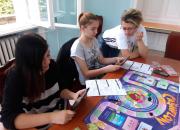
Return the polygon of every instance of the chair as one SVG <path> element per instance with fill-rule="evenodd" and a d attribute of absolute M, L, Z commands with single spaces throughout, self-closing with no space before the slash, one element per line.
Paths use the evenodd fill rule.
<path fill-rule="evenodd" d="M 97 32 L 96 37 L 97 39 L 100 34 L 101 34 L 103 25 L 103 17 L 99 15 L 96 15 L 98 19 L 99 23 L 99 26 Z"/>
<path fill-rule="evenodd" d="M 3 98 L 3 91 L 6 77 L 8 72 L 14 65 L 15 59 L 13 59 L 7 62 L 6 63 L 6 64 L 0 67 L 0 108 L 1 106 L 1 105 Z M 1 121 L 1 109 L 0 110 L 0 123 Z M 0 124 L 0 127 L 2 127 L 2 124 Z"/>
<path fill-rule="evenodd" d="M 79 90 L 83 88 L 85 88 L 85 86 L 80 85 L 79 80 L 79 75 L 74 61 L 70 56 L 70 50 L 72 45 L 77 38 L 72 38 L 72 39 L 66 42 L 61 48 L 59 52 L 56 60 L 58 68 L 60 78 L 61 82 L 61 87 L 66 88 L 75 92 L 75 91 Z"/>
<path fill-rule="evenodd" d="M 180 60 L 180 32 L 171 32 L 168 37 L 166 45 L 165 56 L 163 57 L 171 58 L 176 60 Z"/>

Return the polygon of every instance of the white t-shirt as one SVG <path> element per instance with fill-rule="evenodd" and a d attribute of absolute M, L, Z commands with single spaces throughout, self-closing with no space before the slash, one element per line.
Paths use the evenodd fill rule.
<path fill-rule="evenodd" d="M 71 49 L 71 56 L 72 58 L 77 57 L 85 61 L 87 65 L 88 69 L 97 69 L 103 66 L 99 63 L 98 58 L 101 54 L 101 52 L 100 52 L 97 39 L 94 38 L 92 42 L 93 42 L 93 44 L 92 48 L 88 48 L 84 46 L 80 43 L 79 39 L 75 40 L 75 41 L 72 46 Z M 84 85 L 85 85 L 85 81 L 86 79 L 83 75 L 78 64 L 75 62 L 79 75 L 79 79 L 81 84 Z"/>
<path fill-rule="evenodd" d="M 103 38 L 106 42 L 106 44 L 113 48 L 122 49 L 127 49 L 132 50 L 134 48 L 135 42 L 135 34 L 129 37 L 126 36 L 123 29 L 122 29 L 121 25 L 119 25 L 111 29 L 105 31 L 102 36 Z M 137 30 L 137 32 L 143 32 L 143 40 L 145 45 L 147 46 L 147 36 L 145 28 L 141 25 L 140 25 Z"/>

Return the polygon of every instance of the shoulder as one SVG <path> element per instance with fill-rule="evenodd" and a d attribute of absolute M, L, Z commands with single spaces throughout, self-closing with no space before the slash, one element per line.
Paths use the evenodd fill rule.
<path fill-rule="evenodd" d="M 72 50 L 76 50 L 78 48 L 82 48 L 82 44 L 81 46 L 80 42 L 79 38 L 75 40 L 71 48 L 71 52 Z"/>
<path fill-rule="evenodd" d="M 77 53 L 81 52 L 85 49 L 83 49 L 83 45 L 81 44 L 80 43 L 80 42 L 78 38 L 73 44 L 71 48 L 71 56 L 73 56 Z"/>
<path fill-rule="evenodd" d="M 117 26 L 107 30 L 103 33 L 103 38 L 114 36 L 118 35 L 122 33 L 121 26 L 122 25 L 119 25 Z"/>

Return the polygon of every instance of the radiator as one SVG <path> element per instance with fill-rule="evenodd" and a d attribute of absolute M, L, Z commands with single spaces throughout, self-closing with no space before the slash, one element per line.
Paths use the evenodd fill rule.
<path fill-rule="evenodd" d="M 151 31 L 147 31 L 147 36 L 148 42 L 147 40 L 148 46 L 148 48 L 154 50 L 165 52 L 166 44 L 168 36 L 168 34 L 159 32 Z"/>
<path fill-rule="evenodd" d="M 8 36 L 0 38 L 0 66 L 2 66 L 8 62 L 9 61 L 13 59 L 14 59 L 15 53 L 15 45 L 18 39 L 19 35 L 11 35 L 9 36 Z"/>

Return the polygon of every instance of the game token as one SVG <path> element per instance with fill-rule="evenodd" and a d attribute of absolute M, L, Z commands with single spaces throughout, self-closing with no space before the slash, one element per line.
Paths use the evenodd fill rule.
<path fill-rule="evenodd" d="M 86 126 L 88 126 L 88 130 L 99 130 L 99 129 L 96 124 L 92 123 L 90 123 Z"/>
<path fill-rule="evenodd" d="M 78 127 L 77 127 L 75 128 L 73 129 L 75 130 L 82 130 Z"/>
<path fill-rule="evenodd" d="M 150 114 L 148 115 L 153 116 L 153 113 L 151 112 L 148 113 Z"/>
<path fill-rule="evenodd" d="M 151 101 L 152 100 L 151 97 L 148 97 L 148 101 Z"/>

